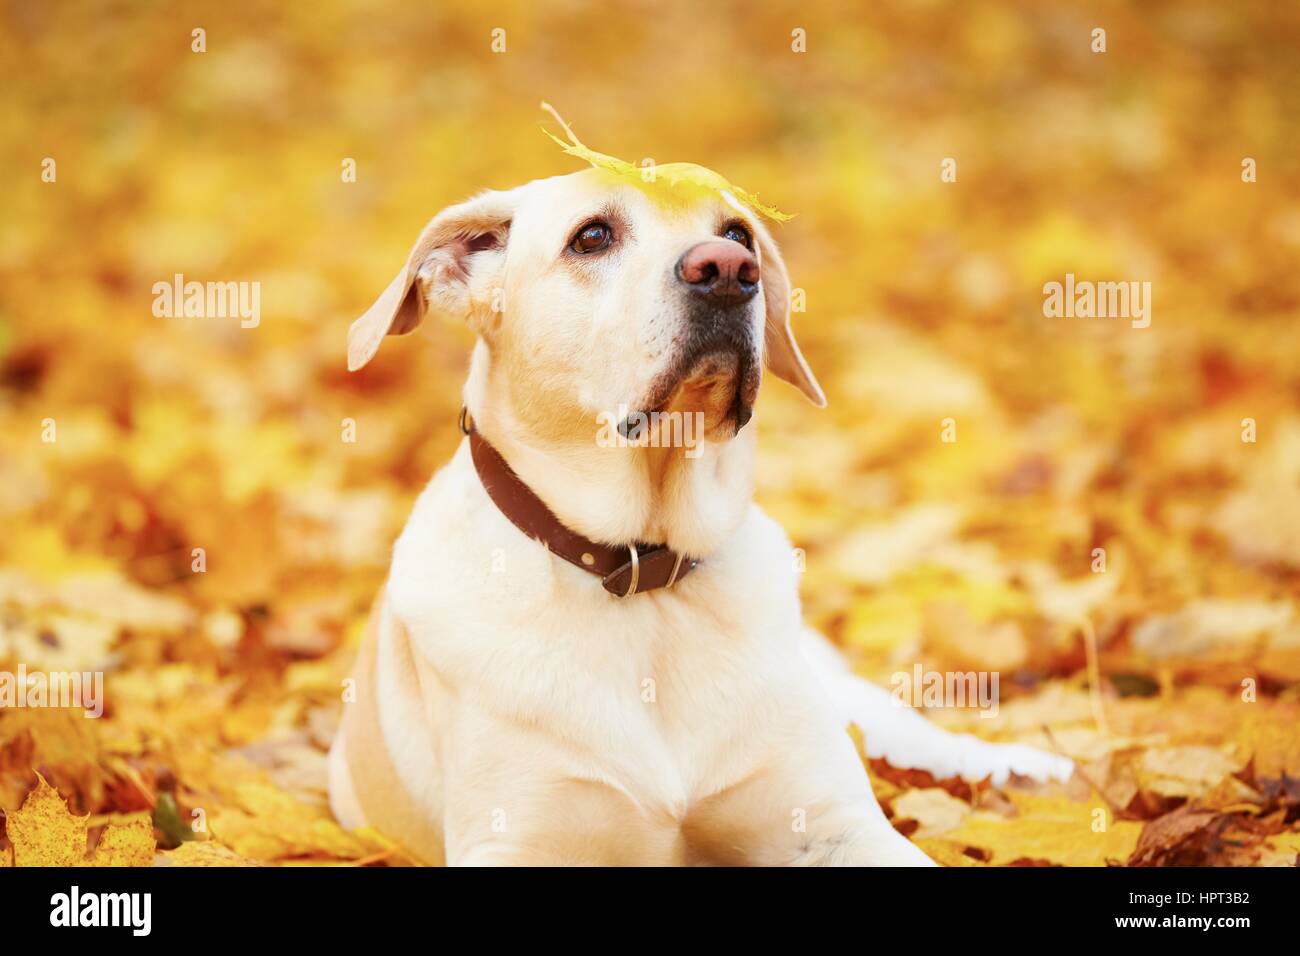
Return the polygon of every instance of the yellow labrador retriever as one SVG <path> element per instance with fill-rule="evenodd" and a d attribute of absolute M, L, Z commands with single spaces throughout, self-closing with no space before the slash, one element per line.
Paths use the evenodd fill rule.
<path fill-rule="evenodd" d="M 844 670 L 828 643 L 803 629 L 791 545 L 779 527 L 752 503 L 755 430 L 747 426 L 764 367 L 822 406 L 824 397 L 791 334 L 786 269 L 762 221 L 726 191 L 649 186 L 596 168 L 474 198 L 443 211 L 426 226 L 397 277 L 349 331 L 349 368 L 366 365 L 387 335 L 410 333 L 429 310 L 464 317 L 478 336 L 463 397 L 465 441 L 422 493 L 399 540 L 355 670 L 355 692 L 330 755 L 330 802 L 344 826 L 373 825 L 431 864 L 806 864 L 925 865 L 929 859 L 894 830 L 876 802 L 845 724 L 865 723 L 870 753 L 942 773 L 1068 775 L 1069 762 L 1037 751 L 948 735 Z"/>

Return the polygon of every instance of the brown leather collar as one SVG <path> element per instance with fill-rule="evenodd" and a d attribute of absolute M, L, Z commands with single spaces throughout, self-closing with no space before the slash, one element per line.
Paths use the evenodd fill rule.
<path fill-rule="evenodd" d="M 597 543 L 567 528 L 515 473 L 498 452 L 467 420 L 466 412 L 461 410 L 461 429 L 469 438 L 472 459 L 483 486 L 501 513 L 526 535 L 541 543 L 554 554 L 580 569 L 601 577 L 604 588 L 616 596 L 625 597 L 660 588 L 669 588 L 690 573 L 700 563 L 661 545 L 631 544 L 617 547 Z"/>

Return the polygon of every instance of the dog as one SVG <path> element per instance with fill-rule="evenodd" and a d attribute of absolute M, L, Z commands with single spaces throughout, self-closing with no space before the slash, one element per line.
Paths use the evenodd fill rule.
<path fill-rule="evenodd" d="M 846 723 L 866 724 L 867 752 L 947 775 L 1065 777 L 1070 761 L 1035 750 L 947 734 L 849 671 L 828 641 L 803 627 L 792 546 L 779 526 L 752 503 L 755 445 L 751 414 L 764 372 L 790 383 L 818 407 L 826 400 L 792 333 L 789 280 L 776 244 L 758 215 L 725 189 L 673 188 L 595 168 L 483 194 L 440 212 L 423 229 L 399 274 L 348 331 L 348 368 L 364 367 L 387 336 L 410 333 L 429 312 L 460 317 L 477 335 L 463 398 L 461 447 L 422 492 L 397 543 L 355 665 L 354 688 L 328 759 L 331 809 L 344 827 L 373 826 L 429 865 L 928 865 L 929 858 L 894 829 L 875 799 Z M 647 422 L 679 415 L 699 423 L 695 448 L 649 440 Z M 618 441 L 598 441 L 600 417 L 617 422 Z"/>

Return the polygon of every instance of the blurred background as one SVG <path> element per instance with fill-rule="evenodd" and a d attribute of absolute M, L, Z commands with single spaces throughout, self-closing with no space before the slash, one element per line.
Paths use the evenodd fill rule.
<path fill-rule="evenodd" d="M 225 853 L 261 860 L 386 860 L 397 851 L 328 829 L 320 797 L 319 767 L 355 639 L 415 494 L 453 451 L 469 334 L 447 322 L 392 342 L 362 374 L 345 372 L 345 329 L 386 285 L 429 216 L 473 192 L 581 169 L 541 133 L 540 99 L 553 103 L 589 147 L 627 159 L 703 163 L 797 218 L 776 229 L 794 284 L 807 294 L 795 331 L 831 402 L 818 412 L 782 383 L 770 381 L 759 400 L 759 497 L 806 553 L 806 613 L 876 679 L 920 665 L 1000 671 L 1005 708 L 996 722 L 942 713 L 954 726 L 1066 750 L 1089 769 L 1084 789 L 1132 828 L 1077 860 L 962 830 L 991 812 L 1048 813 L 1035 803 L 988 807 L 986 791 L 872 770 L 890 813 L 972 862 L 1126 860 L 1150 823 L 1193 804 L 1256 802 L 1247 822 L 1282 809 L 1281 833 L 1295 821 L 1300 671 L 1300 138 L 1300 7 L 1271 3 L 842 3 L 248 3 L 6 2 L 0 4 L 0 167 L 0 666 L 107 671 L 106 720 L 52 711 L 0 711 L 0 808 L 17 807 L 40 771 L 95 825 L 121 814 L 151 812 L 163 848 L 192 836 L 166 821 L 202 805 Z M 1151 282 L 1151 324 L 1043 316 L 1043 283 L 1077 279 Z M 155 317 L 153 283 L 185 280 L 260 282 L 261 322 Z M 952 825 L 924 818 L 931 790 L 965 805 Z M 1288 858 L 1267 833 L 1236 863 Z M 1087 676 L 1091 634 L 1101 680 Z"/>

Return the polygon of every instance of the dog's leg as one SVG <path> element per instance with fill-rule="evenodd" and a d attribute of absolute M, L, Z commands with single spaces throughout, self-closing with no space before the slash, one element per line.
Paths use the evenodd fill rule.
<path fill-rule="evenodd" d="M 816 701 L 811 709 L 801 709 L 796 705 L 781 711 L 787 721 L 772 728 L 780 745 L 747 777 L 694 805 L 682 825 L 692 862 L 727 865 L 798 866 L 933 866 L 928 857 L 894 828 L 873 796 L 871 783 L 853 744 L 829 708 Z"/>
<path fill-rule="evenodd" d="M 1074 771 L 1071 760 L 1026 745 L 993 743 L 968 734 L 956 734 L 940 728 L 909 707 L 899 706 L 889 691 L 851 673 L 835 647 L 816 631 L 805 629 L 804 651 L 845 721 L 854 724 L 863 732 L 868 757 L 882 757 L 896 767 L 926 770 L 938 778 L 961 777 L 971 781 L 990 778 L 995 785 L 1004 783 L 1011 773 L 1041 781 L 1068 779 Z"/>
<path fill-rule="evenodd" d="M 584 769 L 600 764 L 600 755 L 573 747 L 568 741 L 480 710 L 474 703 L 465 703 L 456 727 L 457 735 L 445 747 L 448 795 L 445 822 L 447 862 L 456 866 L 555 866 L 678 865 L 685 861 L 685 846 L 677 817 L 667 806 L 646 806 L 613 779 L 582 776 Z"/>
<path fill-rule="evenodd" d="M 331 810 L 335 818 L 343 828 L 350 830 L 366 826 L 366 820 L 354 787 L 346 755 L 344 738 L 340 733 L 333 742 L 328 755 L 328 791 Z"/>

